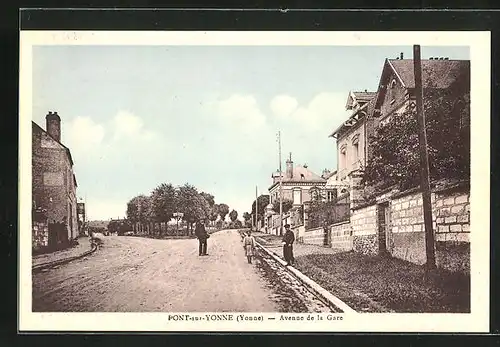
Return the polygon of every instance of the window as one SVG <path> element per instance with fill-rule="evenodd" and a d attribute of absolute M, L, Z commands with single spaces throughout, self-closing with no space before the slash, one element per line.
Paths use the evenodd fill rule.
<path fill-rule="evenodd" d="M 317 188 L 311 188 L 310 192 L 311 200 L 314 201 L 318 201 L 319 199 L 319 193 Z"/>
<path fill-rule="evenodd" d="M 353 145 L 353 163 L 356 163 L 358 161 L 359 155 L 359 148 L 358 143 L 357 143 Z"/>
<path fill-rule="evenodd" d="M 390 101 L 391 99 L 390 103 L 391 105 L 394 104 L 395 100 L 394 92 L 396 85 L 396 81 L 397 80 L 393 79 L 390 84 L 390 89 L 389 91 Z"/>
<path fill-rule="evenodd" d="M 328 201 L 334 201 L 336 198 L 336 190 L 331 190 L 333 191 L 328 191 L 327 193 L 327 197 Z"/>
<path fill-rule="evenodd" d="M 352 159 L 354 164 L 358 161 L 359 157 L 359 134 L 357 134 L 353 137 L 352 141 L 353 147 L 353 157 Z"/>
<path fill-rule="evenodd" d="M 293 190 L 293 204 L 298 205 L 302 203 L 301 189 L 298 188 Z"/>
<path fill-rule="evenodd" d="M 340 156 L 340 161 L 339 166 L 341 170 L 345 168 L 346 166 L 346 153 L 347 149 L 345 144 L 341 147 L 340 151 L 341 155 Z"/>

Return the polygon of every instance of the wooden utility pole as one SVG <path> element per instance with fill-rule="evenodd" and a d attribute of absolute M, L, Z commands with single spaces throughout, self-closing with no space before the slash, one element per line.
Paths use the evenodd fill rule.
<path fill-rule="evenodd" d="M 279 131 L 278 133 L 279 154 L 279 176 L 280 174 L 279 181 L 279 200 L 280 222 L 279 235 L 282 236 L 283 232 L 283 210 L 282 189 L 282 170 L 281 149 L 281 135 Z"/>
<path fill-rule="evenodd" d="M 423 96 L 422 75 L 421 60 L 420 45 L 414 45 L 413 48 L 416 101 L 417 117 L 418 123 L 420 162 L 420 187 L 422 192 L 423 208 L 425 231 L 426 253 L 426 266 L 428 270 L 432 270 L 436 268 L 434 235 L 432 217 L 432 213 L 431 196 L 429 174 L 429 163 L 427 147 L 427 141 L 425 123 L 425 117 L 423 105 Z"/>
<path fill-rule="evenodd" d="M 258 230 L 258 196 L 257 185 L 255 188 L 255 194 L 256 198 L 255 203 L 255 228 L 257 232 Z"/>

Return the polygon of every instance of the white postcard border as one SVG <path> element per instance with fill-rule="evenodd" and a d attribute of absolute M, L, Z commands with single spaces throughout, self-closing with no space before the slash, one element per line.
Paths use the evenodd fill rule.
<path fill-rule="evenodd" d="M 328 32 L 322 31 L 308 32 L 268 32 L 150 31 L 20 31 L 19 171 L 19 331 L 252 331 L 337 332 L 485 332 L 489 332 L 490 228 L 489 224 L 490 180 L 490 33 L 469 31 L 457 32 L 392 31 L 388 32 Z M 31 134 L 32 106 L 32 46 L 37 45 L 274 45 L 286 45 L 389 46 L 415 44 L 426 46 L 470 46 L 471 74 L 471 289 L 471 314 L 386 313 L 382 314 L 367 313 L 345 314 L 282 314 L 291 317 L 304 317 L 299 321 L 280 321 L 281 313 L 240 313 L 245 317 L 261 317 L 263 320 L 238 320 L 239 313 L 232 313 L 233 320 L 200 320 L 211 313 L 178 313 L 182 315 L 188 314 L 193 320 L 172 320 L 174 313 L 39 313 L 31 312 Z M 341 315 L 341 320 L 332 320 Z"/>

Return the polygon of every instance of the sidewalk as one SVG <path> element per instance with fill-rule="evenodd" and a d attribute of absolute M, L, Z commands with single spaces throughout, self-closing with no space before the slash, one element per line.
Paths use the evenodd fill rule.
<path fill-rule="evenodd" d="M 49 253 L 37 255 L 32 257 L 32 267 L 37 266 L 44 264 L 62 260 L 81 255 L 91 249 L 90 243 L 88 237 L 85 236 L 78 238 L 79 244 L 73 247 Z"/>
<path fill-rule="evenodd" d="M 340 251 L 334 249 L 322 246 L 294 242 L 293 247 L 294 257 L 297 257 L 315 254 L 335 254 Z M 252 234 L 256 239 L 260 243 L 268 249 L 283 258 L 282 243 L 282 237 L 274 235 L 267 234 L 260 232 L 252 232 Z"/>

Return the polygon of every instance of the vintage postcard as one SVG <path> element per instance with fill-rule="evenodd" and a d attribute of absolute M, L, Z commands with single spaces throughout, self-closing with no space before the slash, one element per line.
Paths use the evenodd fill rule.
<path fill-rule="evenodd" d="M 488 32 L 197 32 L 20 31 L 20 108 L 19 331 L 159 331 L 350 332 L 487 332 L 489 328 L 489 232 L 490 36 Z"/>

